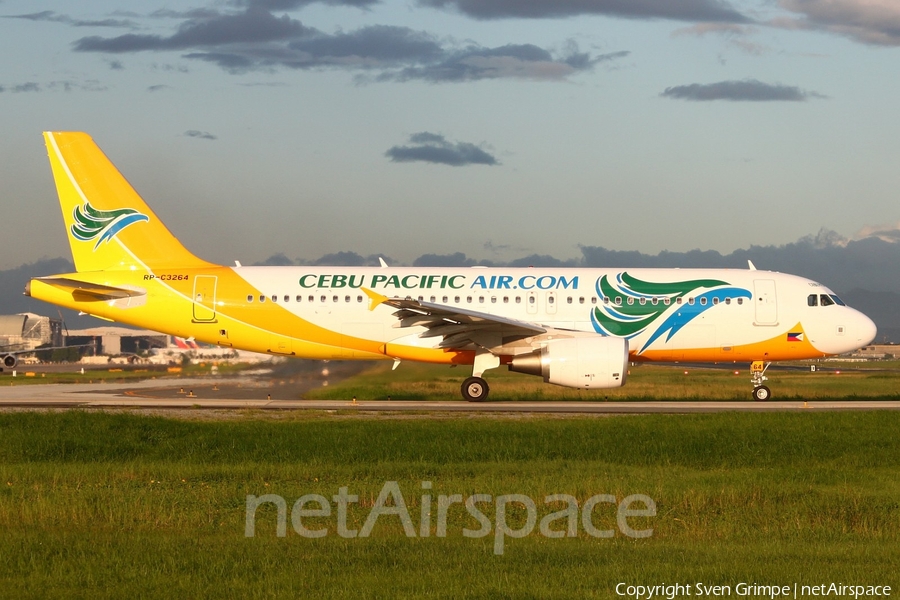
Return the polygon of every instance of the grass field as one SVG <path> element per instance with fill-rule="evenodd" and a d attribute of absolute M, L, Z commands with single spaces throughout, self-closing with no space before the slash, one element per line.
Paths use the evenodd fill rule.
<path fill-rule="evenodd" d="M 540 377 L 510 372 L 502 367 L 484 374 L 490 386 L 489 401 L 548 400 L 587 401 L 704 400 L 735 401 L 750 401 L 752 388 L 747 364 L 740 364 L 731 369 L 683 367 L 675 365 L 640 365 L 631 367 L 624 387 L 605 390 L 580 390 L 545 384 Z M 471 374 L 471 369 L 411 363 L 403 363 L 393 372 L 390 364 L 379 363 L 363 374 L 336 384 L 307 392 L 304 396 L 311 399 L 348 399 L 355 396 L 359 399 L 376 400 L 460 400 L 460 384 Z M 892 361 L 873 363 L 829 363 L 829 368 L 837 368 L 841 372 L 804 370 L 792 371 L 769 371 L 769 385 L 776 400 L 807 399 L 900 399 L 900 364 Z"/>
<path fill-rule="evenodd" d="M 22 598 L 70 597 L 515 598 L 615 598 L 616 583 L 653 584 L 680 582 L 788 584 L 837 582 L 900 587 L 900 415 L 892 413 L 652 415 L 591 418 L 358 416 L 308 413 L 243 414 L 241 418 L 192 420 L 116 412 L 0 412 L 0 596 Z M 458 503 L 449 509 L 447 537 L 406 537 L 397 516 L 381 516 L 369 538 L 344 539 L 335 534 L 335 516 L 304 519 L 309 528 L 328 527 L 328 536 L 314 540 L 295 534 L 289 517 L 286 537 L 276 537 L 276 512 L 271 504 L 258 510 L 255 538 L 245 537 L 246 495 L 278 494 L 290 505 L 305 493 L 332 497 L 344 485 L 361 500 L 349 509 L 348 526 L 359 530 L 386 481 L 397 481 L 418 531 L 423 480 L 432 482 L 431 494 L 524 494 L 537 501 L 538 519 L 561 507 L 542 504 L 546 494 L 571 494 L 581 504 L 594 494 L 646 494 L 657 503 L 657 515 L 631 519 L 636 528 L 653 527 L 653 536 L 636 540 L 617 532 L 611 540 L 589 537 L 579 521 L 577 538 L 548 539 L 535 532 L 520 539 L 507 539 L 503 555 L 493 553 L 494 537 L 464 538 L 461 529 L 478 525 Z M 615 507 L 606 504 L 592 514 L 597 526 L 615 527 Z M 515 509 L 507 519 L 516 528 L 524 523 L 524 509 Z M 484 504 L 483 512 L 495 523 L 493 506 Z"/>

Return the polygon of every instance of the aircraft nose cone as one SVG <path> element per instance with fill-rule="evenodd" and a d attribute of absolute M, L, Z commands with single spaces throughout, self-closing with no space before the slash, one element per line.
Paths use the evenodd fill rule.
<path fill-rule="evenodd" d="M 869 345 L 875 338 L 877 333 L 877 327 L 871 319 L 860 312 L 855 328 L 858 336 L 858 341 L 861 346 Z"/>

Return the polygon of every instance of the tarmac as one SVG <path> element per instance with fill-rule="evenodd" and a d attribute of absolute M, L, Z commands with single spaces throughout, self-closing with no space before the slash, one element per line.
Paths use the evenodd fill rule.
<path fill-rule="evenodd" d="M 270 382 L 264 383 L 248 378 L 224 378 L 213 380 L 207 377 L 175 379 L 165 378 L 135 382 L 79 384 L 41 384 L 0 386 L 0 408 L 69 408 L 92 409 L 126 408 L 149 409 L 218 409 L 293 410 L 442 413 L 447 412 L 489 413 L 597 414 L 751 412 L 851 411 L 870 410 L 900 410 L 900 401 L 862 400 L 801 400 L 756 402 L 675 401 L 627 402 L 597 402 L 531 401 L 471 403 L 466 401 L 386 400 L 349 399 L 343 400 L 296 400 L 300 393 L 296 384 L 284 389 Z M 308 385 L 322 385 L 309 380 Z"/>

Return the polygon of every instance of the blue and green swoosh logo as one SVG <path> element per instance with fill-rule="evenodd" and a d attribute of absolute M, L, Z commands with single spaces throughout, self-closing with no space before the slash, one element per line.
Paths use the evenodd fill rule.
<path fill-rule="evenodd" d="M 125 208 L 108 211 L 97 210 L 87 202 L 82 206 L 76 206 L 73 213 L 75 223 L 71 226 L 70 231 L 75 238 L 81 241 L 88 241 L 97 240 L 93 250 L 96 250 L 102 242 L 110 240 L 126 227 L 135 223 L 149 221 L 149 217 L 131 208 Z"/>
<path fill-rule="evenodd" d="M 594 330 L 604 335 L 611 335 L 630 339 L 647 331 L 653 331 L 640 350 L 641 353 L 664 334 L 666 343 L 693 319 L 727 298 L 751 298 L 749 290 L 732 286 L 728 282 L 714 279 L 701 279 L 663 283 L 643 281 L 622 271 L 611 281 L 607 274 L 600 277 L 595 286 L 600 297 L 610 298 L 611 302 L 595 308 L 591 314 Z M 678 304 L 677 298 L 694 297 L 696 301 L 692 304 L 685 302 Z M 614 299 L 622 297 L 622 304 L 616 304 Z"/>

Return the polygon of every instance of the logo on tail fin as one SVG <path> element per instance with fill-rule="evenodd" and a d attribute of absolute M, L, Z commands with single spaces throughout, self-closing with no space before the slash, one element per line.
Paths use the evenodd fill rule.
<path fill-rule="evenodd" d="M 101 211 L 94 208 L 87 202 L 82 206 L 76 206 L 73 212 L 75 222 L 71 227 L 70 231 L 75 238 L 81 241 L 90 241 L 98 238 L 94 247 L 95 251 L 102 242 L 110 240 L 126 227 L 135 223 L 149 221 L 149 217 L 131 208 L 125 208 L 108 211 Z"/>

